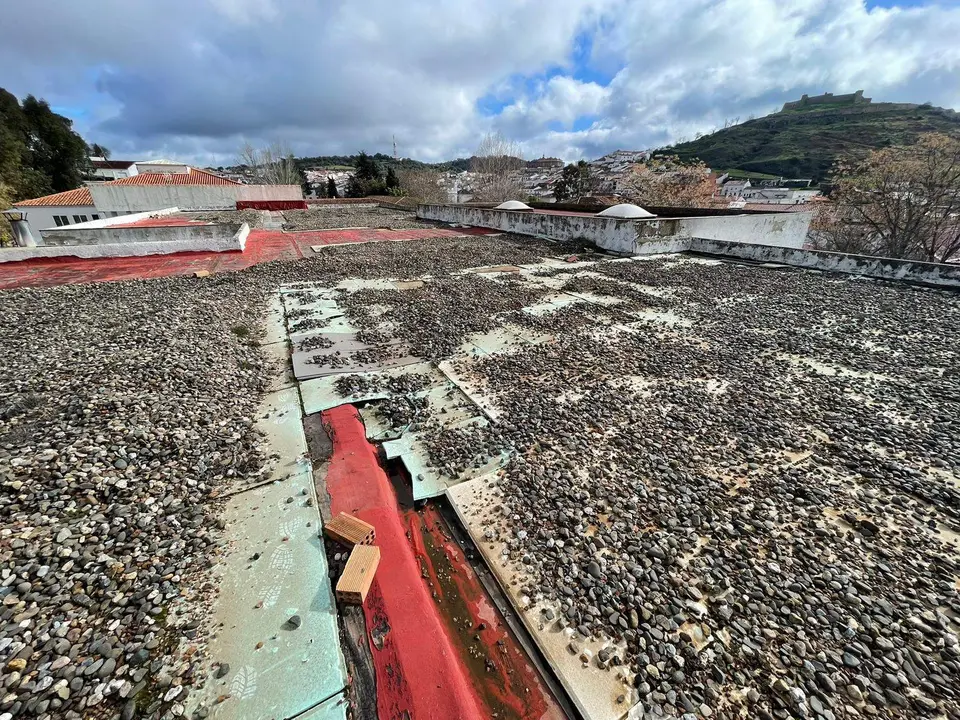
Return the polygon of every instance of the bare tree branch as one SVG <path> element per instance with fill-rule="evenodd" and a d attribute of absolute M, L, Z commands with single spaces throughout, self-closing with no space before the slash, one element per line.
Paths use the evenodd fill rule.
<path fill-rule="evenodd" d="M 523 198 L 522 175 L 523 162 L 521 149 L 518 143 L 508 140 L 498 133 L 485 136 L 478 149 L 472 163 L 472 171 L 478 175 L 474 185 L 474 199 L 486 202 L 498 202 Z"/>
<path fill-rule="evenodd" d="M 300 185 L 300 178 L 292 151 L 287 144 L 275 142 L 268 146 L 258 149 L 247 141 L 239 151 L 239 164 L 244 165 L 251 169 L 256 184 L 277 185 Z"/>

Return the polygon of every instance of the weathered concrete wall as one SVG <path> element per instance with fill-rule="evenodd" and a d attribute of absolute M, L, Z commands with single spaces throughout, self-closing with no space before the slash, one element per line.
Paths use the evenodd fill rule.
<path fill-rule="evenodd" d="M 207 225 L 166 226 L 150 227 L 112 227 L 90 228 L 75 226 L 44 230 L 44 246 L 101 245 L 124 243 L 158 243 L 195 240 L 203 242 L 214 242 L 235 236 L 240 224 L 213 224 Z"/>
<path fill-rule="evenodd" d="M 944 288 L 960 289 L 960 265 L 919 262 L 839 253 L 700 239 L 694 238 L 689 243 L 689 251 L 731 258 L 762 262 L 777 263 L 809 269 L 850 274 L 878 279 L 904 281 Z"/>
<path fill-rule="evenodd" d="M 176 206 L 185 211 L 202 210 L 235 210 L 237 200 L 259 201 L 282 200 L 303 200 L 302 189 L 297 185 L 123 185 L 94 184 L 89 187 L 99 213 L 113 212 L 124 213 L 151 211 Z"/>
<path fill-rule="evenodd" d="M 678 234 L 696 238 L 731 242 L 767 245 L 791 248 L 802 248 L 806 239 L 813 212 L 800 212 L 757 214 L 716 217 L 695 217 L 679 219 Z"/>
<path fill-rule="evenodd" d="M 640 249 L 652 240 L 679 237 L 695 237 L 736 242 L 769 244 L 800 248 L 805 241 L 812 213 L 778 213 L 675 218 L 658 218 L 637 221 L 586 215 L 507 211 L 460 205 L 418 205 L 417 214 L 421 218 L 490 228 L 559 240 L 586 239 L 611 252 L 625 254 L 650 253 L 649 249 Z"/>
<path fill-rule="evenodd" d="M 103 217 L 98 219 L 59 228 L 47 228 L 41 233 L 58 234 L 64 231 L 80 229 L 96 229 L 119 225 L 131 224 L 148 218 L 161 217 L 179 212 L 179 208 L 175 207 L 172 207 L 145 212 L 122 215 L 115 217 Z"/>
<path fill-rule="evenodd" d="M 38 258 L 65 257 L 90 258 L 143 256 L 202 251 L 217 252 L 243 251 L 249 231 L 249 226 L 244 222 L 233 235 L 216 238 L 204 237 L 185 239 L 159 239 L 155 237 L 149 240 L 108 244 L 93 244 L 37 247 L 33 248 L 0 248 L 0 263 L 19 261 Z"/>
<path fill-rule="evenodd" d="M 636 251 L 637 235 L 634 221 L 593 216 L 548 214 L 523 211 L 508 211 L 457 205 L 418 205 L 417 216 L 421 218 L 494 229 L 557 240 L 571 240 L 584 238 L 611 252 L 626 254 L 632 254 Z"/>

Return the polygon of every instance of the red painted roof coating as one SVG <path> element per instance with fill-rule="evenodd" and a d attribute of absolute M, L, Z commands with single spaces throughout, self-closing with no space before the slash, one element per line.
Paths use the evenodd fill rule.
<path fill-rule="evenodd" d="M 93 206 L 94 204 L 91 193 L 87 187 L 76 189 L 63 192 L 28 200 L 21 201 L 14 203 L 14 207 L 62 206 Z"/>
<path fill-rule="evenodd" d="M 190 168 L 188 173 L 142 173 L 129 177 L 121 178 L 104 183 L 104 185 L 226 185 L 233 186 L 242 184 L 208 172 L 194 168 Z"/>
<path fill-rule="evenodd" d="M 481 228 L 438 229 L 389 230 L 371 229 L 313 231 L 290 233 L 272 230 L 251 230 L 243 252 L 189 252 L 150 256 L 85 259 L 66 257 L 36 259 L 16 262 L 0 263 L 0 290 L 21 287 L 45 287 L 79 283 L 115 281 L 189 275 L 204 269 L 212 273 L 242 270 L 257 264 L 277 260 L 293 260 L 313 255 L 312 246 L 391 240 L 395 241 L 490 234 L 498 232 Z"/>
<path fill-rule="evenodd" d="M 471 683 L 421 576 L 421 569 L 410 547 L 405 527 L 397 513 L 397 499 L 389 480 L 379 463 L 376 448 L 367 441 L 364 426 L 353 406 L 343 405 L 323 413 L 324 426 L 332 427 L 333 452 L 325 480 L 331 499 L 331 513 L 347 512 L 375 526 L 384 561 L 380 564 L 369 595 L 362 608 L 368 629 L 380 627 L 387 619 L 389 630 L 379 644 L 369 644 L 377 680 L 377 704 L 380 718 L 405 717 L 434 720 L 479 720 L 489 717 Z"/>

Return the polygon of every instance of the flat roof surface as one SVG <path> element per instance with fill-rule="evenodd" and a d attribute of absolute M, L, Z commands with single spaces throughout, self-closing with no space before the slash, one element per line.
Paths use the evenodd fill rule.
<path fill-rule="evenodd" d="M 276 369 L 262 352 L 260 324 L 279 285 L 298 295 L 285 318 L 306 364 L 341 365 L 343 382 L 332 385 L 344 405 L 360 390 L 390 390 L 362 407 L 365 429 L 414 436 L 398 457 L 424 469 L 409 481 L 428 495 L 446 491 L 520 616 L 588 717 L 619 719 L 640 702 L 638 713 L 749 717 L 950 716 L 960 714 L 960 373 L 960 295 L 862 279 L 677 256 L 624 260 L 578 255 L 576 247 L 514 236 L 459 238 L 462 229 L 263 231 L 244 253 L 57 263 L 34 275 L 0 265 L 12 286 L 184 274 L 206 261 L 217 271 L 262 266 L 211 281 L 161 281 L 4 293 L 0 343 L 15 370 L 0 380 L 4 525 L 10 562 L 30 578 L 11 585 L 4 601 L 41 637 L 67 617 L 77 630 L 76 671 L 108 683 L 144 655 L 188 685 L 196 680 L 187 666 L 211 660 L 203 618 L 210 601 L 209 545 L 218 543 L 215 491 L 257 481 L 267 459 L 255 429 L 259 399 Z M 428 363 L 443 379 L 412 372 L 392 381 L 356 371 L 400 354 Z M 47 662 L 20 635 L 6 652 L 28 676 Z M 150 674 L 148 693 L 166 708 L 182 700 L 180 688 Z M 94 697 L 105 712 L 120 711 L 118 696 L 98 697 L 92 681 L 70 696 L 71 707 Z M 363 347 L 330 359 L 329 333 L 354 333 Z M 99 556 L 96 588 L 71 554 Z M 129 593 L 123 622 L 113 625 L 116 593 Z M 93 658 L 122 647 L 120 663 Z M 63 602 L 61 583 L 82 589 Z M 448 403 L 462 394 L 475 412 Z M 265 259 L 300 258 L 302 262 L 266 264 Z M 54 698 L 50 683 L 35 697 Z"/>
<path fill-rule="evenodd" d="M 0 263 L 0 289 L 23 287 L 44 287 L 80 283 L 114 281 L 188 275 L 201 271 L 213 273 L 241 270 L 261 263 L 302 258 L 314 254 L 313 247 L 319 246 L 388 241 L 397 241 L 495 234 L 496 231 L 478 228 L 450 229 L 436 227 L 404 230 L 362 228 L 293 232 L 260 229 L 250 231 L 244 252 L 195 252 L 139 257 L 104 258 L 95 259 L 55 258 Z M 174 223 L 207 224 L 201 221 L 178 220 Z M 142 222 L 155 223 L 162 218 L 151 218 Z M 134 222 L 130 227 L 143 226 Z"/>
<path fill-rule="evenodd" d="M 403 413 L 393 404 L 378 423 L 375 398 L 364 408 L 369 430 L 390 426 L 412 438 L 401 453 L 415 488 L 439 481 L 580 710 L 591 718 L 621 718 L 635 702 L 654 713 L 745 714 L 780 711 L 804 715 L 899 708 L 910 714 L 960 710 L 954 688 L 960 686 L 960 450 L 957 424 L 960 296 L 843 276 L 675 256 L 654 258 L 504 266 L 446 276 L 406 276 L 404 284 L 343 280 L 335 286 L 301 286 L 307 306 L 297 320 L 322 338 L 325 326 L 357 332 L 368 344 L 353 353 L 311 342 L 316 367 L 337 351 L 346 392 L 388 381 L 369 371 L 369 362 L 409 356 L 436 363 L 458 386 L 477 402 L 474 419 L 464 420 L 425 390 L 393 394 L 420 409 Z"/>

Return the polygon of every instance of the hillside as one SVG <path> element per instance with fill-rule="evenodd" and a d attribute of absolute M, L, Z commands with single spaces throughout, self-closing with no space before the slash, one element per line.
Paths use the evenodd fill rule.
<path fill-rule="evenodd" d="M 459 158 L 455 160 L 438 163 L 426 163 L 408 158 L 394 158 L 393 156 L 381 153 L 375 153 L 371 157 L 384 168 L 392 167 L 396 169 L 418 169 L 427 167 L 443 171 L 452 170 L 467 170 L 470 165 L 472 158 Z M 358 155 L 348 155 L 301 157 L 296 159 L 297 166 L 303 169 L 313 167 L 320 167 L 330 169 L 351 168 L 355 167 Z"/>
<path fill-rule="evenodd" d="M 820 105 L 783 111 L 727 128 L 668 149 L 683 159 L 699 158 L 716 170 L 738 170 L 794 178 L 813 178 L 816 182 L 825 178 L 837 157 L 846 155 L 861 156 L 872 149 L 915 141 L 919 134 L 935 131 L 960 136 L 960 114 L 950 110 L 924 105 L 873 103 L 858 105 L 850 104 Z"/>

